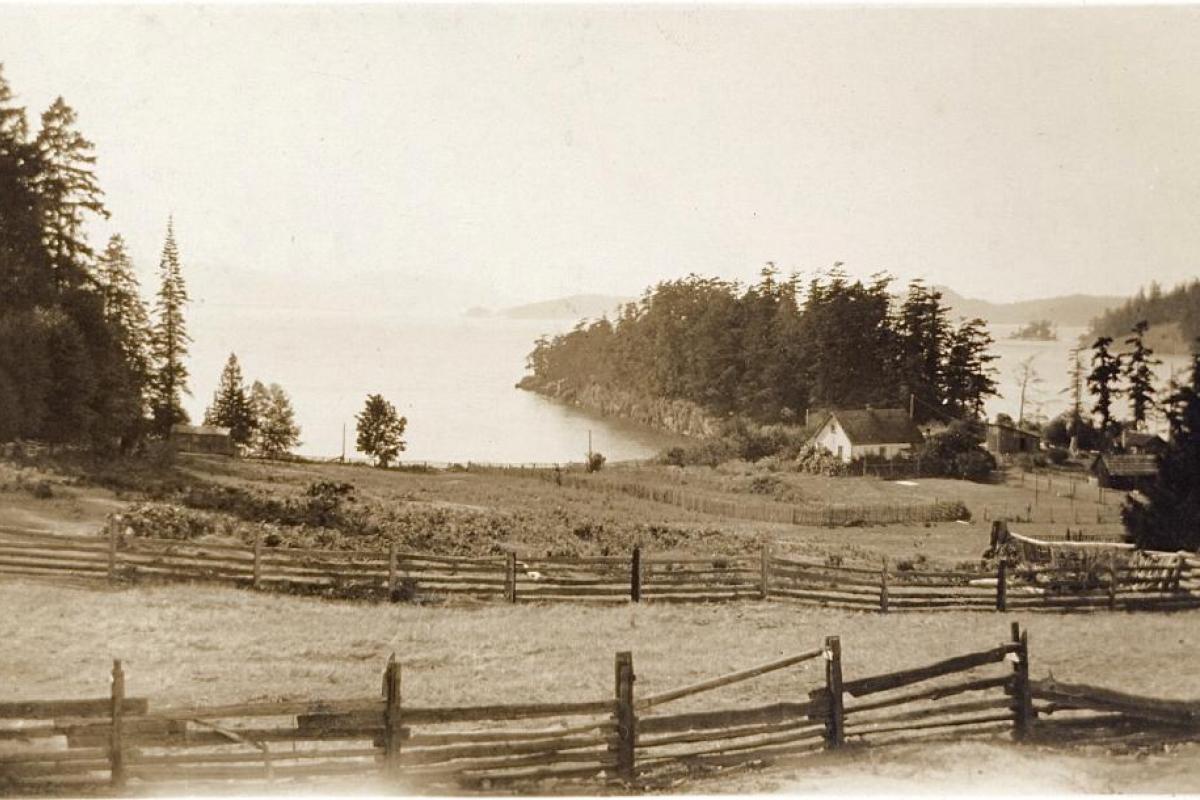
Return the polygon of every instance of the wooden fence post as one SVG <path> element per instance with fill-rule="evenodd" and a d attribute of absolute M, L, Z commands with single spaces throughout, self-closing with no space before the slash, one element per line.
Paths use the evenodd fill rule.
<path fill-rule="evenodd" d="M 125 685 L 123 668 L 121 660 L 114 660 L 112 671 L 111 702 L 111 725 L 109 754 L 111 786 L 119 789 L 125 785 L 124 755 L 122 742 L 124 702 L 125 698 Z"/>
<path fill-rule="evenodd" d="M 770 595 L 770 571 L 771 549 L 769 544 L 765 544 L 762 549 L 761 558 L 761 583 L 760 587 L 761 597 L 764 600 L 768 600 Z"/>
<path fill-rule="evenodd" d="M 1119 575 L 1117 565 L 1116 552 L 1109 552 L 1109 576 L 1110 580 L 1109 591 L 1109 606 L 1110 610 L 1116 608 L 1118 586 L 1119 582 Z"/>
<path fill-rule="evenodd" d="M 393 654 L 389 657 L 384 675 L 384 694 L 385 700 L 384 731 L 385 771 L 393 775 L 400 771 L 399 761 L 401 753 L 402 727 L 402 678 L 401 667 Z"/>
<path fill-rule="evenodd" d="M 630 596 L 632 602 L 640 602 L 641 592 L 641 570 L 640 547 L 636 546 L 632 550 L 630 581 Z"/>
<path fill-rule="evenodd" d="M 119 548 L 120 538 L 115 526 L 110 526 L 109 533 L 108 576 L 110 582 L 117 582 L 119 571 Z"/>
<path fill-rule="evenodd" d="M 1007 560 L 1002 556 L 999 561 L 997 566 L 996 599 L 996 610 L 1002 612 L 1006 611 L 1007 607 Z"/>
<path fill-rule="evenodd" d="M 390 601 L 395 601 L 397 589 L 398 555 L 397 544 L 393 541 L 389 547 L 387 587 L 387 596 Z"/>
<path fill-rule="evenodd" d="M 631 781 L 634 777 L 636 733 L 636 715 L 634 704 L 633 685 L 635 678 L 631 651 L 625 651 L 616 653 L 615 664 L 616 735 L 616 767 L 618 777 L 626 781 Z"/>
<path fill-rule="evenodd" d="M 1025 741 L 1031 738 L 1035 713 L 1032 706 L 1028 646 L 1028 631 L 1020 631 L 1020 623 L 1012 622 L 1012 641 L 1018 645 L 1017 658 L 1014 668 L 1012 691 L 1013 700 L 1014 726 L 1013 736 L 1016 741 Z"/>
<path fill-rule="evenodd" d="M 828 699 L 828 714 L 826 720 L 826 747 L 830 749 L 840 747 L 844 742 L 844 713 L 840 638 L 836 636 L 828 636 L 825 643 L 826 675 L 826 692 Z"/>
<path fill-rule="evenodd" d="M 256 538 L 253 553 L 253 588 L 258 590 L 261 586 L 261 560 L 263 539 L 260 533 Z"/>
<path fill-rule="evenodd" d="M 506 601 L 510 603 L 515 603 L 517 593 L 516 580 L 516 555 L 514 551 L 507 554 L 505 583 L 506 595 Z"/>
<path fill-rule="evenodd" d="M 879 601 L 881 614 L 889 612 L 889 588 L 888 584 L 889 578 L 889 566 L 887 557 L 885 555 L 882 560 L 882 565 L 880 577 L 880 588 Z"/>

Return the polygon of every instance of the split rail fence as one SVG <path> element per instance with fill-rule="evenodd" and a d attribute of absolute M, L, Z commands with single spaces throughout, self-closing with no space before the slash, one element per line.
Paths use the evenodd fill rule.
<path fill-rule="evenodd" d="M 1200 607 L 1200 558 L 1186 553 L 1144 553 L 1122 545 L 1046 542 L 1011 534 L 1024 556 L 1013 565 L 1001 561 L 994 571 L 895 569 L 885 559 L 876 567 L 780 557 L 767 548 L 755 557 L 673 557 L 645 555 L 636 547 L 629 556 L 521 557 L 513 553 L 487 557 L 445 556 L 398 551 L 313 550 L 209 543 L 121 536 L 71 536 L 0 528 L 0 575 L 109 580 L 116 583 L 143 581 L 203 581 L 256 589 L 420 602 L 459 598 L 503 602 L 712 602 L 766 600 L 885 612 L 916 610 L 1070 610 L 1075 609 L 1164 610 Z"/>
<path fill-rule="evenodd" d="M 884 744 L 942 736 L 995 735 L 1009 731 L 1016 741 L 1034 737 L 1044 715 L 1071 713 L 1074 726 L 1119 723 L 1166 728 L 1185 738 L 1200 737 L 1200 704 L 1149 699 L 1091 687 L 1030 680 L 1029 637 L 1013 622 L 1010 640 L 992 648 L 884 674 L 846 679 L 839 637 L 827 637 L 823 646 L 671 690 L 637 696 L 632 653 L 616 653 L 612 695 L 571 702 L 435 707 L 413 705 L 404 698 L 401 665 L 392 657 L 384 668 L 382 694 L 355 699 L 152 708 L 146 699 L 126 696 L 126 671 L 114 661 L 110 696 L 92 699 L 0 702 L 0 789 L 76 792 L 83 786 L 109 784 L 121 791 L 201 788 L 215 783 L 293 786 L 300 779 L 328 779 L 402 791 L 488 789 L 545 780 L 642 786 L 715 767 L 792 765 L 809 754 L 855 742 Z M 720 689 L 815 662 L 824 669 L 801 673 L 814 682 L 807 691 L 787 688 L 770 704 L 738 705 L 710 699 Z M 667 711 L 666 706 L 690 698 L 687 710 Z M 795 687 L 791 676 L 777 685 Z"/>

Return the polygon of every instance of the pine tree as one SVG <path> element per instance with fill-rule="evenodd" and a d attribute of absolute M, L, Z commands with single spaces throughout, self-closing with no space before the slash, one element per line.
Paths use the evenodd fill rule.
<path fill-rule="evenodd" d="M 1149 327 L 1147 321 L 1141 320 L 1132 327 L 1132 336 L 1124 341 L 1132 348 L 1125 362 L 1124 371 L 1135 429 L 1144 430 L 1148 413 L 1154 403 L 1155 388 L 1153 367 L 1162 362 L 1152 358 L 1154 351 L 1144 345 L 1144 335 Z"/>
<path fill-rule="evenodd" d="M 1080 358 L 1080 348 L 1073 348 L 1070 352 L 1070 362 L 1069 373 L 1070 385 L 1066 391 L 1070 392 L 1071 402 L 1067 422 L 1067 433 L 1069 437 L 1069 448 L 1071 453 L 1078 453 L 1080 448 L 1080 435 L 1084 432 L 1083 405 L 1083 396 L 1085 379 L 1083 364 Z"/>
<path fill-rule="evenodd" d="M 182 406 L 182 395 L 189 392 L 187 385 L 188 372 L 184 363 L 190 338 L 187 333 L 183 313 L 188 297 L 182 274 L 172 220 L 170 218 L 160 263 L 160 285 L 155 306 L 156 316 L 151 345 L 154 370 L 151 405 L 154 428 L 159 435 L 166 436 L 173 425 L 188 422 L 188 414 Z"/>
<path fill-rule="evenodd" d="M 988 351 L 993 342 L 983 320 L 976 318 L 962 323 L 949 334 L 949 346 L 943 371 L 943 401 L 952 416 L 959 417 L 969 415 L 977 418 L 981 416 L 986 398 L 998 394 L 993 369 L 989 364 L 997 358 Z"/>
<path fill-rule="evenodd" d="M 69 289 L 87 285 L 90 277 L 88 267 L 94 254 L 87 241 L 84 226 L 89 214 L 107 218 L 109 214 L 103 203 L 103 194 L 93 170 L 96 162 L 92 143 L 75 130 L 76 114 L 60 96 L 41 117 L 41 128 L 35 141 L 40 167 L 35 188 L 41 199 L 43 242 L 50 259 L 56 282 L 60 288 Z"/>
<path fill-rule="evenodd" d="M 379 394 L 368 395 L 363 411 L 356 415 L 357 423 L 357 450 L 375 458 L 377 467 L 386 468 L 405 448 L 405 443 L 402 438 L 407 424 L 406 418 L 398 415 L 394 406 Z"/>
<path fill-rule="evenodd" d="M 1127 535 L 1139 548 L 1169 551 L 1185 550 L 1194 551 L 1200 547 L 1200 340 L 1196 341 L 1193 355 L 1190 385 L 1179 387 L 1167 400 L 1167 414 L 1171 434 L 1168 448 L 1158 461 L 1158 471 L 1154 482 L 1144 490 L 1145 502 L 1129 498 L 1121 511 Z"/>
<path fill-rule="evenodd" d="M 261 454 L 268 457 L 278 457 L 286 454 L 301 443 L 299 438 L 301 431 L 295 420 L 294 412 L 290 399 L 284 389 L 278 384 L 272 383 L 266 393 L 265 403 L 257 422 L 256 440 Z"/>
<path fill-rule="evenodd" d="M 117 233 L 110 237 L 105 250 L 98 258 L 98 280 L 103 301 L 105 319 L 113 331 L 125 365 L 131 377 L 136 383 L 135 390 L 140 398 L 147 392 L 150 375 L 150 352 L 151 328 L 147 306 L 141 295 L 140 286 L 123 238 Z"/>
<path fill-rule="evenodd" d="M 235 354 L 231 353 L 222 372 L 211 404 L 205 412 L 204 424 L 229 428 L 231 440 L 238 445 L 245 446 L 250 443 L 256 422 L 254 410 L 246 393 L 241 369 Z"/>
<path fill-rule="evenodd" d="M 1100 336 L 1092 346 L 1093 354 L 1092 358 L 1093 368 L 1087 378 L 1089 390 L 1096 400 L 1092 410 L 1099 418 L 1099 428 L 1101 436 L 1106 442 L 1111 440 L 1117 426 L 1112 416 L 1112 403 L 1115 397 L 1119 395 L 1120 389 L 1116 384 L 1121 372 L 1121 362 L 1119 357 L 1108 349 L 1112 343 L 1112 337 Z"/>

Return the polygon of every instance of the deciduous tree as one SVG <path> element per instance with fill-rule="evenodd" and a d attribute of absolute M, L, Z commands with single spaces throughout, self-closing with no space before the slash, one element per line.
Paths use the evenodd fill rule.
<path fill-rule="evenodd" d="M 379 394 L 370 394 L 367 399 L 363 411 L 356 415 L 357 423 L 357 450 L 374 458 L 378 467 L 386 468 L 405 448 L 405 443 L 402 438 L 406 429 L 407 419 L 398 415 L 394 406 Z"/>

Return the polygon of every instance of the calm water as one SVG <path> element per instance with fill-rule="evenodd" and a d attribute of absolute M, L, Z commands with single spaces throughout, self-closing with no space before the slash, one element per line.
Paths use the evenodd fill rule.
<path fill-rule="evenodd" d="M 369 392 L 383 393 L 408 419 L 406 460 L 442 462 L 480 461 L 514 463 L 582 460 L 591 430 L 594 448 L 613 460 L 647 457 L 680 440 L 669 435 L 575 410 L 513 387 L 524 372 L 524 360 L 538 334 L 570 328 L 567 322 L 478 319 L 420 322 L 404 319 L 364 319 L 332 314 L 298 314 L 293 311 L 212 314 L 199 307 L 192 314 L 193 345 L 190 366 L 195 394 L 187 405 L 196 421 L 203 415 L 228 352 L 237 352 L 248 382 L 256 378 L 280 383 L 291 394 L 302 433 L 301 454 L 332 457 L 341 453 L 343 423 L 346 429 L 347 455 L 354 457 L 354 418 Z M 1067 407 L 1068 352 L 1082 329 L 1062 329 L 1056 342 L 1018 342 L 1006 338 L 1016 326 L 993 326 L 1002 396 L 988 403 L 987 412 L 1017 414 L 1018 386 L 1013 373 L 1020 360 L 1030 357 L 1043 382 L 1033 387 L 1027 400 L 1027 414 L 1053 416 Z M 1158 372 L 1165 384 L 1172 366 L 1183 369 L 1187 358 L 1168 358 Z"/>
<path fill-rule="evenodd" d="M 259 310 L 236 319 L 193 312 L 191 369 L 195 394 L 187 407 L 197 421 L 210 399 L 228 352 L 237 352 L 248 384 L 254 378 L 280 383 L 290 394 L 302 432 L 301 455 L 332 456 L 340 454 L 345 423 L 347 456 L 354 457 L 355 417 L 368 393 L 382 393 L 408 419 L 405 461 L 519 463 L 580 461 L 585 457 L 590 429 L 594 448 L 612 461 L 648 457 L 680 439 L 660 432 L 579 411 L 513 387 L 524 373 L 525 358 L 538 334 L 569 329 L 567 322 L 482 319 L 423 321 L 349 318 L 335 315 L 311 315 L 299 320 L 294 312 L 267 314 Z"/>

